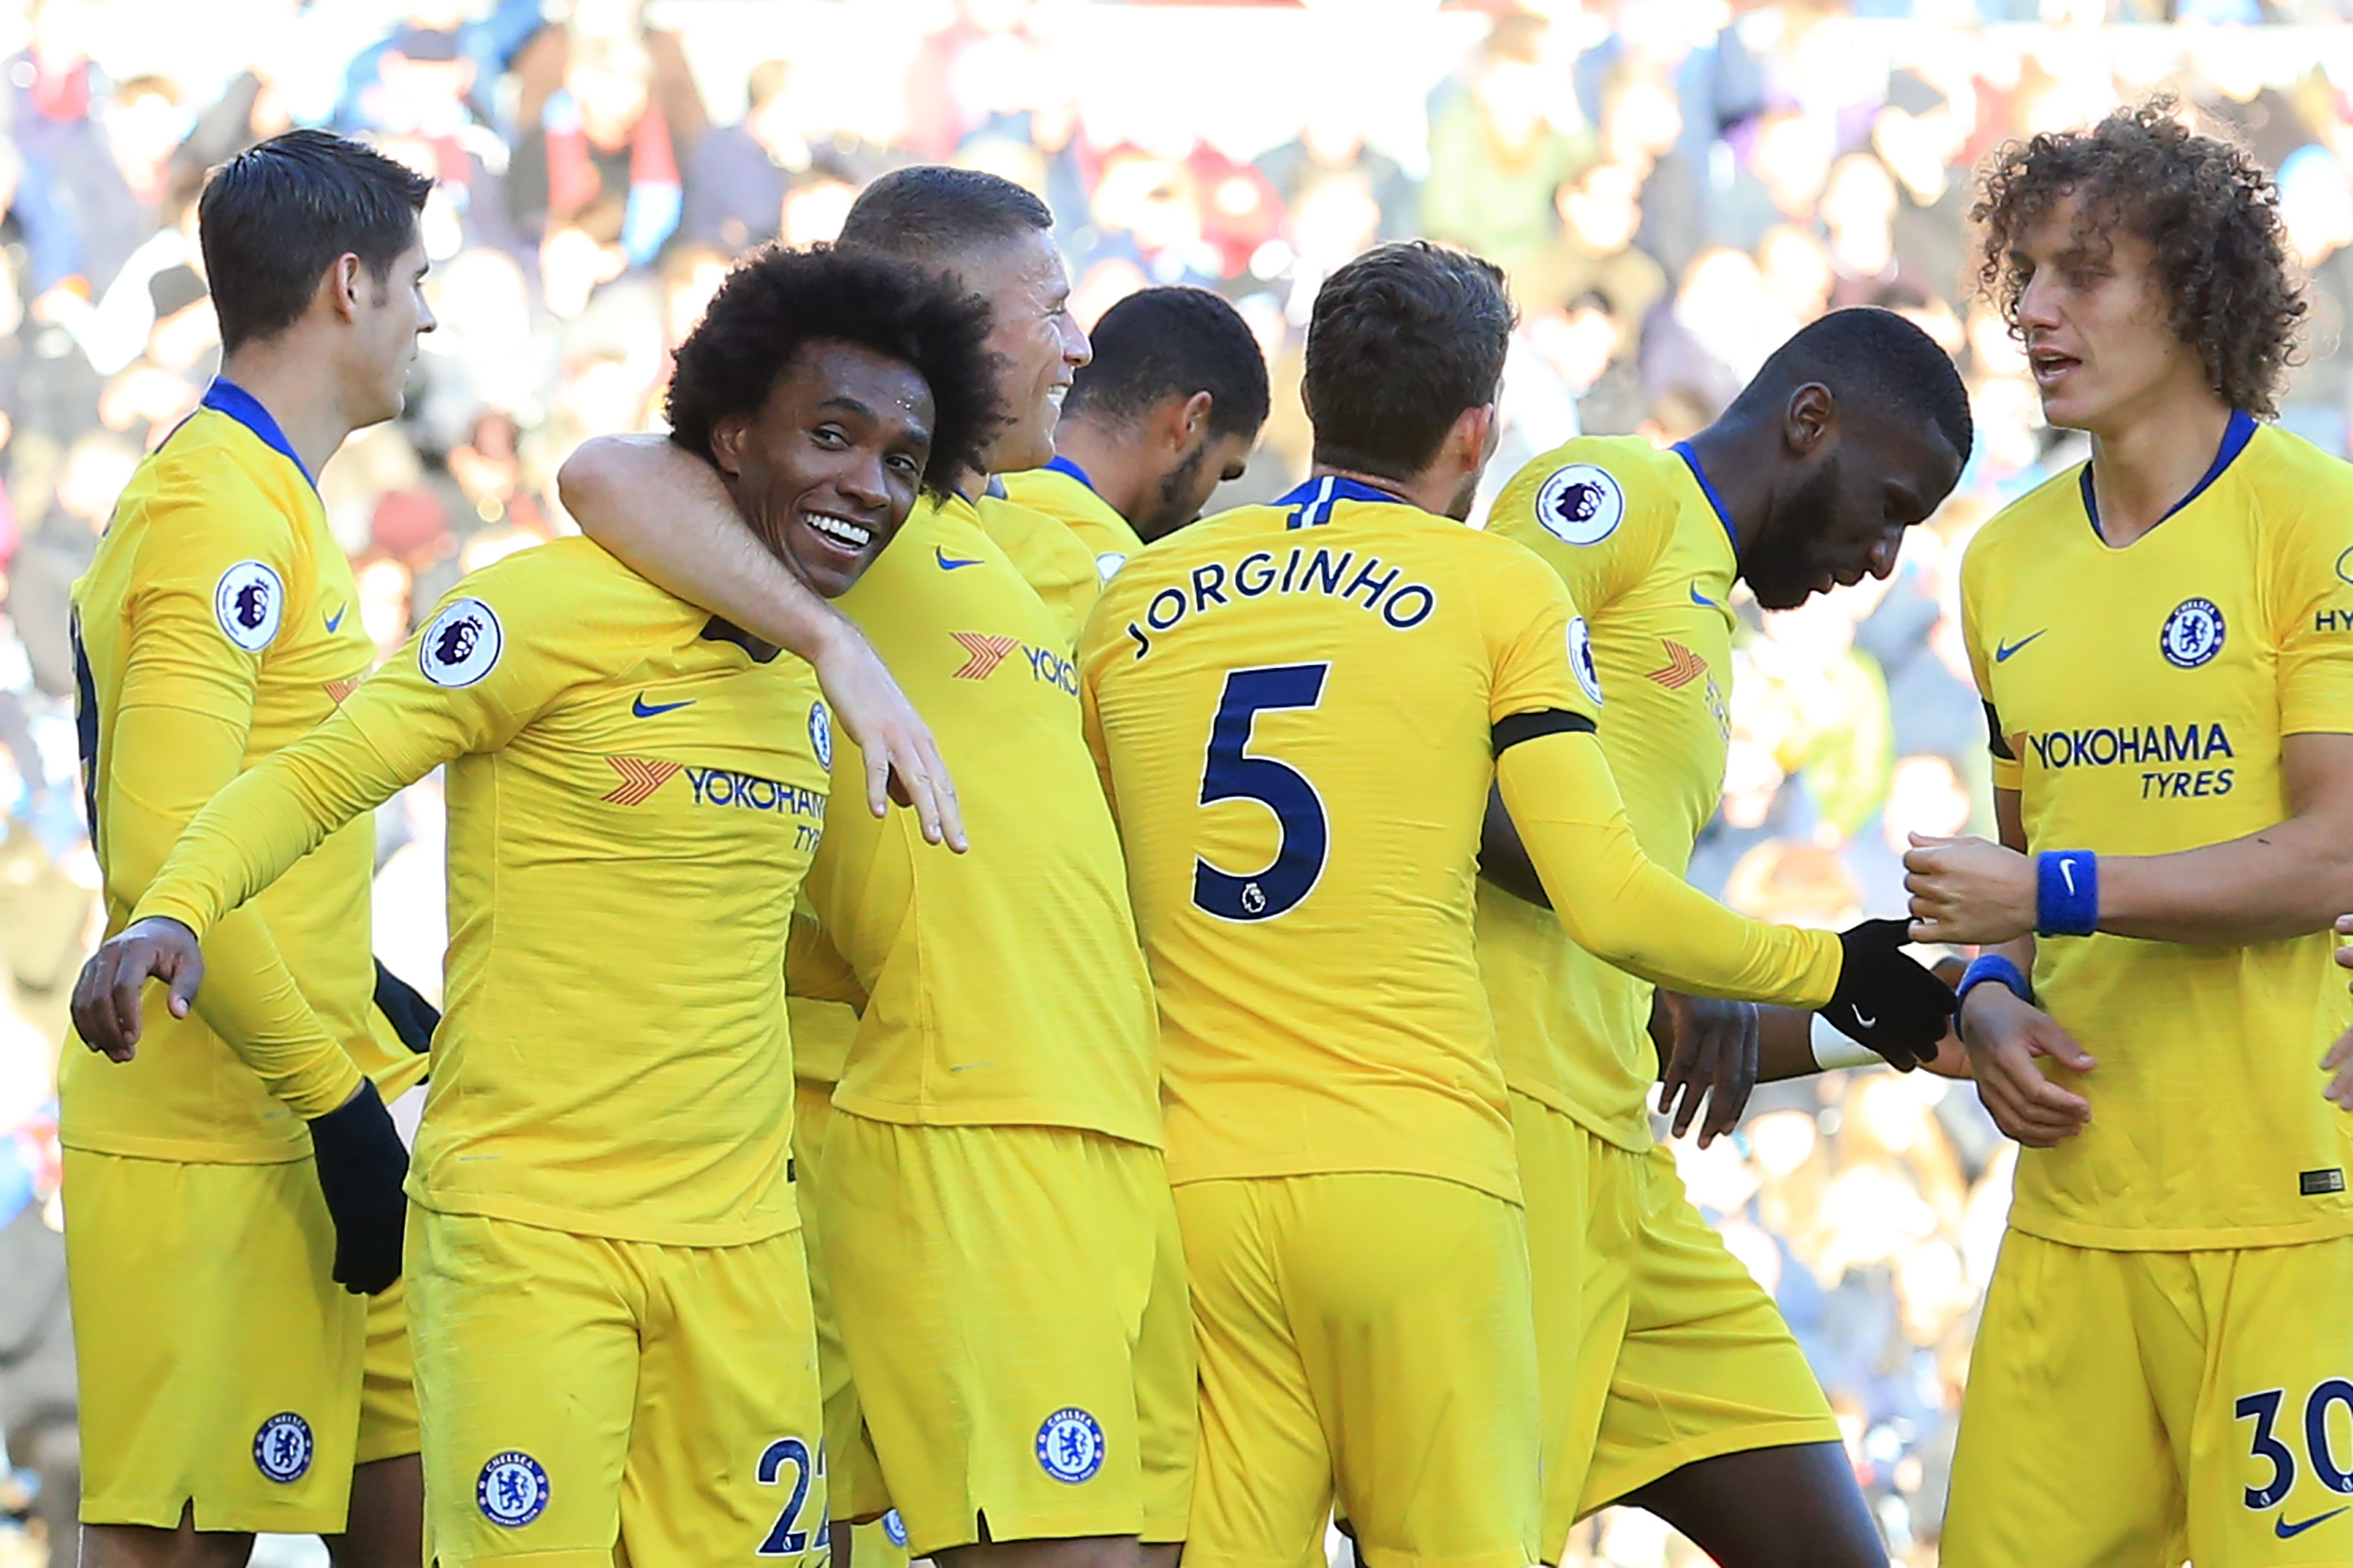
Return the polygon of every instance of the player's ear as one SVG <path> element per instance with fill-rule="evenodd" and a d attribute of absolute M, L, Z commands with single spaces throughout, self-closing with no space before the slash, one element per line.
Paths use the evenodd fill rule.
<path fill-rule="evenodd" d="M 732 413 L 723 417 L 712 425 L 711 439 L 712 456 L 716 466 L 730 478 L 740 477 L 744 465 L 744 455 L 750 430 L 750 418 L 739 413 Z"/>
<path fill-rule="evenodd" d="M 319 288 L 338 318 L 345 322 L 355 320 L 362 304 L 363 276 L 366 268 L 357 254 L 347 252 L 337 257 L 322 278 Z"/>
<path fill-rule="evenodd" d="M 1214 396 L 1207 390 L 1199 390 L 1184 399 L 1180 410 L 1180 424 L 1183 439 L 1188 446 L 1194 443 L 1207 429 L 1214 404 Z"/>
<path fill-rule="evenodd" d="M 1792 452 L 1800 456 L 1811 456 L 1833 432 L 1839 417 L 1835 398 L 1828 387 L 1818 382 L 1808 382 L 1793 390 L 1785 407 L 1784 440 Z"/>
<path fill-rule="evenodd" d="M 1465 440 L 1465 453 L 1478 470 L 1482 471 L 1500 444 L 1501 422 L 1499 406 L 1493 401 L 1465 411 L 1457 423 L 1457 430 Z"/>

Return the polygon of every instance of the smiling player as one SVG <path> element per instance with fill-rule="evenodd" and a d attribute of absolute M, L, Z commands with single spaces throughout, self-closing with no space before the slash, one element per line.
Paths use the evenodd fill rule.
<path fill-rule="evenodd" d="M 1220 296 L 1203 289 L 1183 286 L 1144 289 L 1116 302 L 1100 318 L 1092 335 L 1092 360 L 1078 370 L 1054 433 L 1055 455 L 1044 467 L 1005 475 L 1008 498 L 1063 523 L 1084 542 L 1106 582 L 1136 550 L 1194 521 L 1219 483 L 1240 478 L 1269 408 L 1268 376 L 1261 347 L 1239 313 Z"/>
<path fill-rule="evenodd" d="M 809 666 L 653 587 L 585 539 L 517 554 L 462 581 L 417 635 L 315 733 L 245 775 L 192 825 L 125 929 L 92 959 L 103 983 L 157 973 L 195 992 L 197 940 L 335 829 L 439 765 L 449 768 L 450 1001 L 409 1184 L 423 1214 L 412 1238 L 410 1287 L 430 1531 L 442 1567 L 512 1558 L 542 1563 L 823 1561 L 826 1503 L 818 1378 L 789 1147 L 794 1085 L 782 984 L 790 907 L 820 839 L 833 736 Z M 994 417 L 984 313 L 918 271 L 868 256 L 770 251 L 732 274 L 681 350 L 668 404 L 675 445 L 714 471 L 770 556 L 820 594 L 843 593 L 890 542 L 918 496 L 968 467 Z"/>
<path fill-rule="evenodd" d="M 1093 561 L 1063 524 L 986 496 L 987 475 L 1043 463 L 1064 387 L 1085 355 L 1045 207 L 1017 185 L 974 171 L 920 166 L 893 171 L 859 197 L 841 240 L 944 270 L 987 301 L 1004 419 L 953 494 L 917 513 L 891 551 L 842 602 L 931 716 L 960 783 L 973 848 L 965 857 L 919 853 L 902 824 L 862 818 L 833 823 L 808 882 L 808 900 L 867 1001 L 827 1125 L 819 1229 L 855 1398 L 828 1410 L 834 1465 L 857 1464 L 868 1433 L 881 1473 L 836 1477 L 845 1515 L 866 1520 L 895 1505 L 913 1552 L 953 1568 L 1027 1564 L 1106 1568 L 1173 1560 L 1186 1530 L 1195 1449 L 1195 1374 L 1176 1220 L 1162 1160 L 1156 1023 L 1150 981 L 1135 939 L 1118 837 L 1080 727 L 1068 609 L 1100 591 Z M 676 454 L 616 440 L 584 449 L 565 499 L 586 530 L 649 575 L 755 629 L 779 608 L 773 568 L 747 565 L 736 542 L 745 524 Z M 1001 525 L 1010 517 L 1077 564 L 1084 593 L 1050 609 Z"/>
<path fill-rule="evenodd" d="M 2348 1016 L 2327 932 L 2353 886 L 2353 470 L 2267 425 L 2300 314 L 2271 181 L 2240 147 L 2183 129 L 2163 101 L 2002 150 L 1984 180 L 1982 276 L 2024 344 L 2050 423 L 2092 435 L 2093 459 L 2008 507 L 1976 536 L 1962 570 L 1963 630 L 1989 716 L 2000 842 L 1926 841 L 1907 857 L 1919 938 L 1996 945 L 1964 980 L 1961 1030 L 1988 1109 L 2021 1144 L 2014 1200 L 1971 1364 L 1943 1549 L 1950 1568 L 2195 1561 L 2200 1568 L 2353 1562 L 2353 1383 L 2352 1125 L 2318 1096 L 2315 1064 Z"/>

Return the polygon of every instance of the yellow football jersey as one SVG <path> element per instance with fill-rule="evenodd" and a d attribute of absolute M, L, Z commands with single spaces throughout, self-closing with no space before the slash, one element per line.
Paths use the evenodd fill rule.
<path fill-rule="evenodd" d="M 1062 650 L 1070 652 L 1099 593 L 1103 580 L 1090 550 L 1060 520 L 996 493 L 981 496 L 976 510 L 981 526 L 1051 611 L 1062 630 Z"/>
<path fill-rule="evenodd" d="M 819 920 L 804 899 L 793 916 L 786 971 L 788 1012 L 796 1077 L 802 1082 L 829 1086 L 839 1082 L 859 1024 L 864 996 L 848 965 L 826 937 Z"/>
<path fill-rule="evenodd" d="M 1145 545 L 1127 520 L 1095 491 L 1084 470 L 1060 455 L 1042 468 L 1000 476 L 1009 500 L 1065 524 L 1092 556 L 1100 577 L 1105 583 Z"/>
<path fill-rule="evenodd" d="M 1644 853 L 1680 876 L 1721 792 L 1729 732 L 1732 613 L 1728 607 L 1738 564 L 1730 530 L 1686 448 L 1662 452 L 1640 438 L 1582 438 L 1531 461 L 1497 497 L 1487 530 L 1527 546 L 1561 577 L 1588 622 L 1594 664 L 1609 702 L 1599 710 L 1599 736 Z M 1571 1117 L 1610 1143 L 1639 1151 L 1652 1142 L 1646 1106 L 1658 1063 L 1647 1029 L 1653 987 L 1598 959 L 1569 940 L 1553 913 L 1481 881 L 1478 889 L 1478 953 L 1509 1086 Z"/>
<path fill-rule="evenodd" d="M 2092 521 L 2089 466 L 2057 477 L 2004 510 L 1976 536 L 1962 569 L 1964 636 L 1992 725 L 1996 786 L 2019 791 L 2031 848 L 2153 856 L 2233 840 L 2286 817 L 2280 746 L 2290 734 L 2353 732 L 2353 470 L 2295 437 L 2238 415 L 2206 480 L 2156 528 L 2124 549 L 2108 546 Z M 2050 1064 L 2044 1069 L 2094 1107 L 2090 1126 L 2056 1148 L 2021 1152 L 2010 1224 L 2031 1234 L 2082 1247 L 2194 1249 L 2271 1245 L 2352 1234 L 2353 1121 L 2321 1098 L 2317 1058 L 2348 1021 L 2348 999 L 2327 932 L 2291 940 L 2207 948 L 2102 936 L 2040 940 L 2033 980 L 2040 1002 L 2100 1064 L 2081 1078 Z"/>
<path fill-rule="evenodd" d="M 1518 1191 L 1503 1078 L 1473 949 L 1473 864 L 1494 761 L 1493 725 L 1512 715 L 1553 711 L 1590 719 L 1598 705 L 1571 666 L 1573 607 L 1558 579 L 1512 542 L 1471 531 L 1351 481 L 1324 477 L 1269 505 L 1241 508 L 1196 524 L 1136 558 L 1108 587 L 1080 650 L 1090 738 L 1103 762 L 1126 846 L 1131 887 L 1161 1007 L 1171 1180 L 1376 1171 L 1443 1176 L 1516 1202 Z"/>
<path fill-rule="evenodd" d="M 867 1118 L 906 1123 L 1071 1126 L 1155 1146 L 1162 1140 L 1152 991 L 1130 915 L 1119 840 L 1079 725 L 1077 676 L 1059 621 L 987 531 L 968 501 L 921 503 L 886 552 L 838 603 L 865 631 L 924 716 L 959 783 L 971 851 L 963 856 L 924 844 L 906 810 L 878 820 L 863 809 L 838 811 L 808 880 L 808 899 L 869 1000 L 833 1103 Z M 862 754 L 845 737 L 839 765 L 846 779 L 863 777 Z"/>
<path fill-rule="evenodd" d="M 354 579 L 308 476 L 269 413 L 235 384 L 216 381 L 200 408 L 140 464 L 74 597 L 86 804 L 106 885 L 109 934 L 120 930 L 183 828 L 229 779 L 317 728 L 367 671 L 375 652 L 359 620 Z M 61 1058 L 62 1141 L 98 1153 L 195 1161 L 274 1162 L 309 1155 L 303 1118 L 334 1109 L 356 1087 L 360 1072 L 414 1071 L 414 1057 L 395 1063 L 372 1034 L 370 922 L 374 828 L 364 820 L 346 826 L 217 933 L 197 1007 L 181 1022 L 151 1006 L 136 1059 L 117 1065 L 73 1044 Z"/>
<path fill-rule="evenodd" d="M 832 736 L 812 670 L 652 587 L 590 542 L 575 537 L 518 554 L 466 578 L 406 646 L 311 736 L 239 779 L 192 826 L 138 911 L 182 919 L 199 932 L 296 862 L 329 827 L 357 817 L 408 782 L 447 764 L 450 930 L 444 1017 L 408 1189 L 427 1208 L 672 1246 L 756 1241 L 798 1223 L 787 1160 L 794 1088 L 783 987 L 790 911 L 822 832 Z"/>

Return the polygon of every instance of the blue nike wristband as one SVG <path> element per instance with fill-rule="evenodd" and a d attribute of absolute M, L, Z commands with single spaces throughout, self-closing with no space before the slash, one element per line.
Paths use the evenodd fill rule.
<path fill-rule="evenodd" d="M 2038 856 L 2037 933 L 2042 937 L 2087 936 L 2097 932 L 2099 914 L 2097 858 L 2091 851 L 2047 851 Z"/>
<path fill-rule="evenodd" d="M 1982 983 L 1990 982 L 2000 984 L 2031 1005 L 2034 1001 L 2030 980 L 2010 959 L 1999 954 L 1989 953 L 1981 955 L 1970 963 L 1956 989 L 1956 1002 L 1965 1001 L 1971 990 Z"/>

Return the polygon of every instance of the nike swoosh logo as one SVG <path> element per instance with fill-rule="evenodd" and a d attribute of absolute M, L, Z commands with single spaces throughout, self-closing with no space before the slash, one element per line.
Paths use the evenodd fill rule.
<path fill-rule="evenodd" d="M 2285 1520 L 2284 1513 L 2275 1520 L 2274 1531 L 2276 1538 L 2283 1540 L 2290 1539 L 2316 1526 L 2348 1511 L 2348 1507 L 2341 1507 L 2309 1520 L 2290 1525 Z"/>
<path fill-rule="evenodd" d="M 951 558 L 945 555 L 944 547 L 935 546 L 935 555 L 938 564 L 942 569 L 951 571 L 971 566 L 981 564 L 981 558 Z"/>
<path fill-rule="evenodd" d="M 641 693 L 633 700 L 632 714 L 638 718 L 648 718 L 681 709 L 692 704 L 696 700 L 691 699 L 667 704 L 649 705 Z"/>
<path fill-rule="evenodd" d="M 324 623 L 326 630 L 332 635 L 337 631 L 348 610 L 348 603 L 339 607 L 332 616 L 326 619 Z"/>
<path fill-rule="evenodd" d="M 2048 628 L 2030 635 L 2015 642 L 1998 645 L 1995 654 L 1996 662 L 2002 662 L 2046 633 Z"/>
<path fill-rule="evenodd" d="M 1867 1029 L 1875 1027 L 1877 1022 L 1875 1017 L 1863 1015 L 1857 1009 L 1854 1013 L 1855 1020 L 1859 1028 Z"/>
<path fill-rule="evenodd" d="M 1717 602 L 1708 599 L 1703 595 L 1694 584 L 1689 586 L 1690 599 L 1694 604 L 1714 609 L 1720 609 L 1724 607 Z"/>
<path fill-rule="evenodd" d="M 2073 860 L 2063 858 L 2058 863 L 2071 897 L 2076 891 Z"/>

